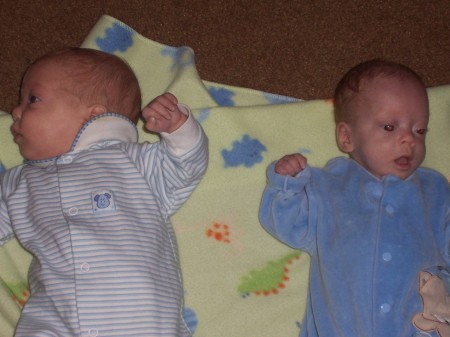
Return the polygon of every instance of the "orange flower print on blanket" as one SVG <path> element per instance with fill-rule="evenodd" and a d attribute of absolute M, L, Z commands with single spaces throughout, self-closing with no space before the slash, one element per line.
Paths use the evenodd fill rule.
<path fill-rule="evenodd" d="M 213 223 L 206 231 L 206 236 L 215 240 L 222 243 L 227 243 L 227 244 L 231 242 L 229 236 L 230 236 L 229 227 L 227 224 Z"/>

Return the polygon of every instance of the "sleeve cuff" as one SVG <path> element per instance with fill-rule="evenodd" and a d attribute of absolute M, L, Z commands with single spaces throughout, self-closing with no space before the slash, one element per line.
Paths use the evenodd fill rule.
<path fill-rule="evenodd" d="M 305 169 L 299 173 L 294 177 L 277 174 L 275 171 L 275 166 L 276 162 L 272 162 L 269 166 L 267 170 L 268 183 L 271 187 L 276 188 L 282 190 L 286 192 L 297 192 L 304 188 L 304 187 L 311 177 L 311 169 L 308 164 Z"/>
<path fill-rule="evenodd" d="M 181 104 L 177 104 L 182 113 L 189 117 L 188 118 L 183 125 L 181 125 L 178 129 L 171 133 L 161 132 L 161 137 L 166 143 L 171 152 L 178 156 L 183 155 L 187 153 L 193 149 L 200 141 L 201 137 L 201 128 L 193 116 L 190 109 L 187 105 Z"/>

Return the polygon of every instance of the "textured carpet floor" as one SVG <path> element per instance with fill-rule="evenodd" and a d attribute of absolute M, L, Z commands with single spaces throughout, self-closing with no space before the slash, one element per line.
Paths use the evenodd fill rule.
<path fill-rule="evenodd" d="M 260 1 L 230 0 L 200 1 L 162 0 L 94 1 L 0 0 L 0 110 L 10 110 L 17 102 L 17 93 L 23 71 L 34 58 L 55 49 L 79 45 L 102 14 L 108 14 L 122 21 L 150 39 L 173 46 L 188 45 L 194 49 L 201 79 L 238 86 L 248 87 L 305 99 L 330 97 L 340 76 L 350 67 L 364 60 L 377 57 L 388 58 L 408 65 L 420 73 L 428 86 L 450 84 L 450 2 L 446 0 L 400 0 L 328 1 L 292 0 Z"/>

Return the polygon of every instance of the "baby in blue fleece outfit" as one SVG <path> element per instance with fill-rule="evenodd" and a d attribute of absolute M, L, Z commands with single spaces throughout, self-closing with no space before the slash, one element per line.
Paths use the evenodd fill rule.
<path fill-rule="evenodd" d="M 445 274 L 450 267 L 450 186 L 444 176 L 430 169 L 420 167 L 425 157 L 425 139 L 429 117 L 429 106 L 425 85 L 417 74 L 405 66 L 382 60 L 372 60 L 353 67 L 340 81 L 335 92 L 336 139 L 340 150 L 350 156 L 331 159 L 323 169 L 308 167 L 306 158 L 299 153 L 286 155 L 268 167 L 268 180 L 260 208 L 260 221 L 268 232 L 291 247 L 306 251 L 311 256 L 310 279 L 307 308 L 300 337 L 352 337 L 393 336 L 397 337 L 416 336 L 437 336 L 436 331 L 422 331 L 411 322 L 414 314 L 422 311 L 418 274 L 424 270 L 439 270 Z"/>

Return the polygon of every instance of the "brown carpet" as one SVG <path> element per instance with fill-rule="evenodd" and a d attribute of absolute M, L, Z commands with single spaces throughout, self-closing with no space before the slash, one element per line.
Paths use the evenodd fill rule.
<path fill-rule="evenodd" d="M 307 99 L 330 97 L 334 86 L 344 71 L 355 64 L 374 57 L 381 57 L 404 63 L 420 73 L 428 86 L 450 84 L 450 0 L 350 0 L 336 1 L 314 0 L 211 0 L 166 0 L 88 1 L 0 0 L 0 110 L 10 110 L 17 102 L 17 93 L 23 70 L 31 60 L 54 49 L 79 45 L 102 14 L 108 14 L 122 21 L 150 39 L 173 46 L 188 45 L 194 49 L 198 68 L 201 78 L 210 81 L 252 88 Z"/>

